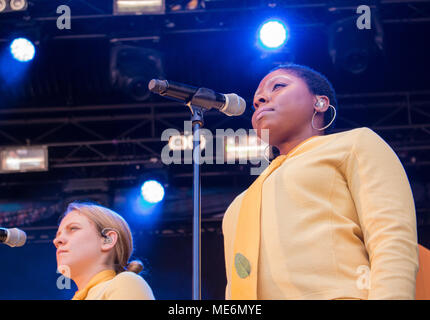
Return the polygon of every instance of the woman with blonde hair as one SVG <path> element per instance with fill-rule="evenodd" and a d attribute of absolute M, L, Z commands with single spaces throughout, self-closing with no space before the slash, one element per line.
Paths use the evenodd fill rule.
<path fill-rule="evenodd" d="M 64 275 L 70 278 L 76 283 L 78 289 L 72 300 L 133 300 L 137 299 L 152 300 L 154 297 L 151 289 L 144 279 L 138 275 L 143 269 L 142 263 L 137 260 L 128 262 L 133 251 L 133 241 L 130 229 L 127 223 L 120 215 L 109 209 L 99 205 L 75 202 L 70 204 L 61 220 L 56 237 L 53 242 L 57 250 L 56 254 L 58 270 Z"/>

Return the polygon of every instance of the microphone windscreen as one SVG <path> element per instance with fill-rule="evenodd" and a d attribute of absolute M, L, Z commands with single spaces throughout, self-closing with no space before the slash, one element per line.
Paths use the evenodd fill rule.
<path fill-rule="evenodd" d="M 13 229 L 8 229 L 8 235 L 6 240 L 5 243 L 6 244 L 11 247 L 20 247 L 24 245 L 26 241 L 27 237 L 25 232 L 17 228 L 11 228 Z"/>
<path fill-rule="evenodd" d="M 152 92 L 159 94 L 161 94 L 165 92 L 167 90 L 168 86 L 167 81 L 165 80 L 152 79 L 148 84 L 148 89 Z"/>
<path fill-rule="evenodd" d="M 245 110 L 246 107 L 246 103 L 244 99 L 236 94 L 232 93 L 224 95 L 226 99 L 225 105 L 220 111 L 229 116 L 239 116 L 243 114 Z"/>

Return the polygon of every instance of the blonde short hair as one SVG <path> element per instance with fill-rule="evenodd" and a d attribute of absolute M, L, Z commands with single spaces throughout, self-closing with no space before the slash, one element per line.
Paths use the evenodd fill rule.
<path fill-rule="evenodd" d="M 89 219 L 95 226 L 98 232 L 104 237 L 103 230 L 108 229 L 114 230 L 119 236 L 114 248 L 114 267 L 116 272 L 119 273 L 125 271 L 131 271 L 139 274 L 143 269 L 143 265 L 141 261 L 137 260 L 129 261 L 133 251 L 133 238 L 129 226 L 123 217 L 112 210 L 96 204 L 88 203 L 71 202 L 68 206 L 66 211 L 61 219 L 63 218 L 72 211 L 76 211 Z"/>

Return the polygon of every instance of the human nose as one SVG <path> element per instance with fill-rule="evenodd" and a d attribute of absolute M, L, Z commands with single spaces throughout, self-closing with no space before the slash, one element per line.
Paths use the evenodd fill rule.
<path fill-rule="evenodd" d="M 269 96 L 263 93 L 256 95 L 254 99 L 254 108 L 257 109 L 262 105 L 268 103 L 270 99 Z"/>
<path fill-rule="evenodd" d="M 60 237 L 56 237 L 53 241 L 54 246 L 57 248 L 61 245 L 64 245 L 65 243 L 65 241 L 62 236 L 58 236 Z"/>

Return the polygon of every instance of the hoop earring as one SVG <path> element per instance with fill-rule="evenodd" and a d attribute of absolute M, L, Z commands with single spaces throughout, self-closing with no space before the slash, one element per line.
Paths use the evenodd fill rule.
<path fill-rule="evenodd" d="M 333 105 L 329 105 L 329 107 L 333 108 L 334 112 L 334 115 L 332 119 L 329 123 L 329 124 L 322 128 L 315 128 L 314 125 L 314 118 L 317 112 L 315 109 L 314 113 L 312 117 L 312 121 L 311 124 L 313 129 L 318 130 L 320 131 L 325 129 L 329 127 L 332 124 L 336 117 L 336 110 L 334 106 Z"/>

